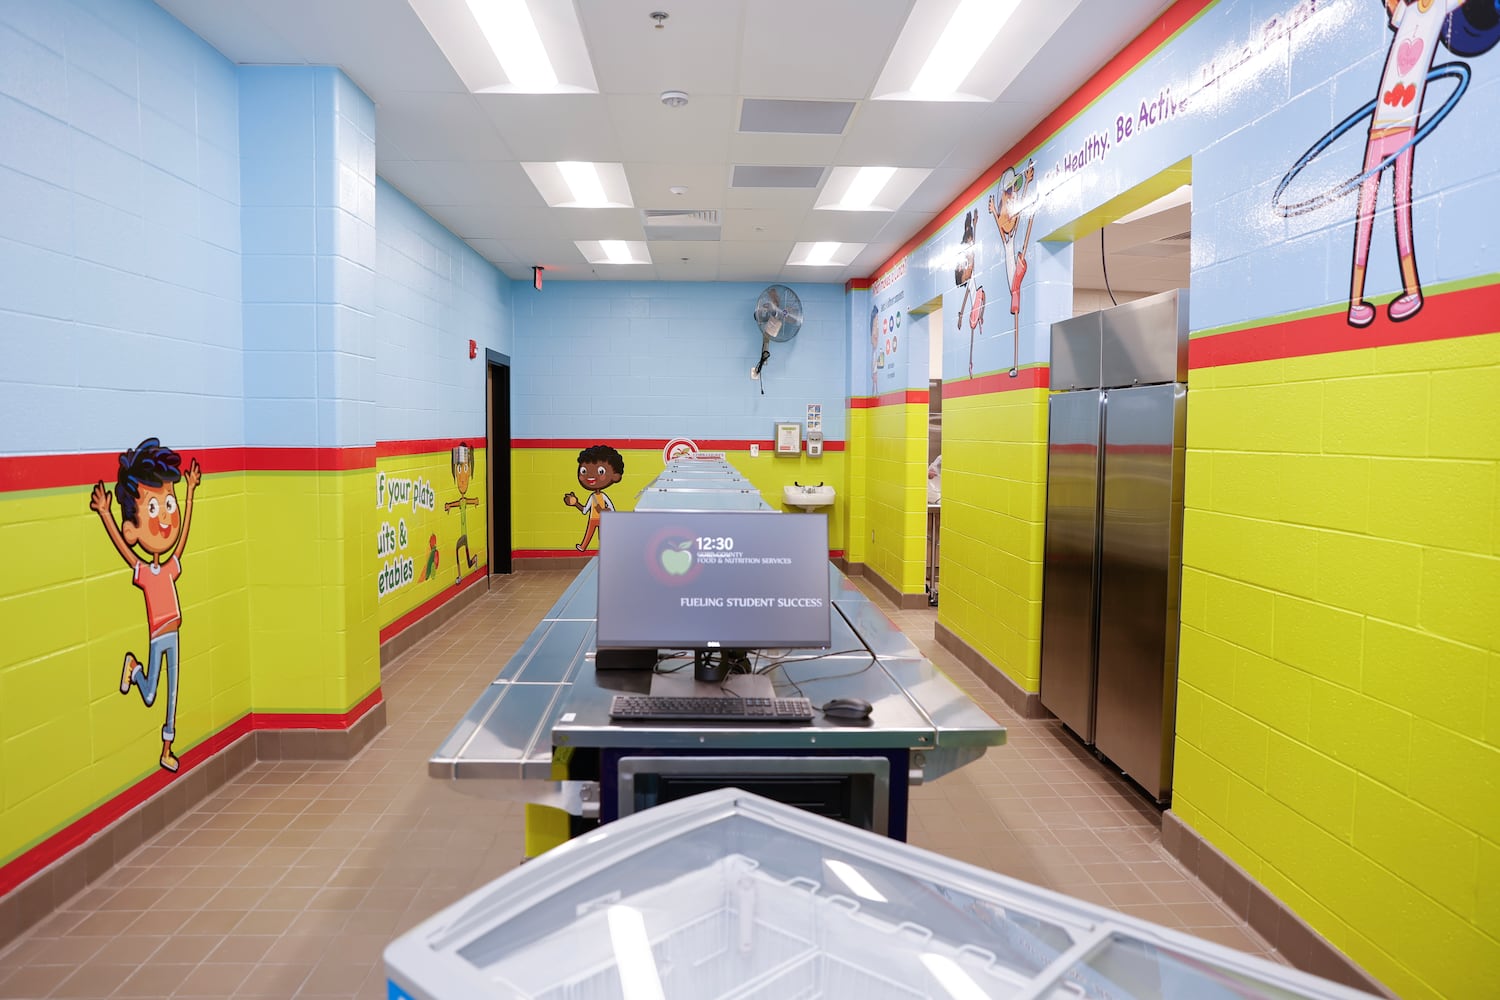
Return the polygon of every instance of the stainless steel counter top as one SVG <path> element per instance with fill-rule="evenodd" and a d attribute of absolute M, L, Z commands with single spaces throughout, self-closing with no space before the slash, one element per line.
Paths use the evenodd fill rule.
<path fill-rule="evenodd" d="M 482 694 L 429 760 L 429 774 L 439 778 L 550 782 L 554 747 L 754 748 L 811 749 L 883 748 L 915 750 L 912 780 L 932 780 L 982 755 L 986 747 L 1004 744 L 1005 731 L 923 656 L 912 642 L 834 566 L 829 565 L 833 644 L 824 655 L 812 650 L 760 651 L 759 662 L 779 694 L 807 696 L 816 706 L 834 697 L 863 697 L 875 706 L 869 721 L 851 724 L 820 718 L 807 725 L 741 726 L 612 722 L 607 715 L 614 693 L 647 691 L 652 675 L 636 671 L 596 671 L 592 665 L 598 565 L 591 560 Z"/>

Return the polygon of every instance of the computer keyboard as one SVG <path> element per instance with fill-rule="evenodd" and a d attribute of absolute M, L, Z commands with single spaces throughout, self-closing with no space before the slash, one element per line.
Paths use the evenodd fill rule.
<path fill-rule="evenodd" d="M 799 697 L 747 697 L 615 695 L 609 713 L 612 719 L 636 721 L 661 721 L 780 722 L 797 723 L 810 721 L 815 717 L 810 699 Z"/>

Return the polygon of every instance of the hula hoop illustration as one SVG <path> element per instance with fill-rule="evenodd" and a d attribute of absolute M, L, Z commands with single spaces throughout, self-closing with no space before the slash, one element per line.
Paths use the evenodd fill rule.
<path fill-rule="evenodd" d="M 1458 84 L 1439 108 L 1419 126 L 1410 140 L 1373 167 L 1348 179 L 1335 188 L 1295 203 L 1284 205 L 1280 203 L 1282 195 L 1302 170 L 1332 144 L 1362 120 L 1373 115 L 1377 105 L 1374 98 L 1332 128 L 1306 151 L 1280 181 L 1271 201 L 1282 217 L 1294 217 L 1331 204 L 1359 187 L 1366 179 L 1380 174 L 1395 163 L 1402 153 L 1424 140 L 1453 109 L 1470 84 L 1471 72 L 1467 64 L 1455 62 L 1433 67 L 1426 75 L 1427 84 L 1446 77 L 1456 79 Z"/>

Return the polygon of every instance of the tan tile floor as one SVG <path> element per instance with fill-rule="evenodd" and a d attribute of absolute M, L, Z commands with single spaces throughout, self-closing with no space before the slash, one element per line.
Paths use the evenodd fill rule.
<path fill-rule="evenodd" d="M 356 759 L 346 762 L 261 762 L 248 769 L 0 953 L 0 998 L 385 997 L 381 950 L 398 934 L 519 863 L 523 848 L 522 806 L 463 793 L 426 774 L 426 759 L 575 575 L 573 571 L 532 570 L 496 579 L 489 593 L 388 667 L 383 680 L 389 725 Z M 1257 954 L 1279 956 L 1163 851 L 1156 810 L 1052 722 L 1023 721 L 932 639 L 935 610 L 896 611 L 867 585 L 867 591 L 938 665 L 1009 729 L 1009 744 L 933 784 L 912 789 L 911 843 Z"/>

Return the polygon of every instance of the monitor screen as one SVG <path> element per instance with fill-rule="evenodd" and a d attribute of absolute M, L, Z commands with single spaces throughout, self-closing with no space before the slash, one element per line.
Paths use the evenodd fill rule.
<path fill-rule="evenodd" d="M 599 649 L 692 649 L 828 647 L 831 629 L 826 515 L 733 511 L 607 511 L 602 514 L 598 562 L 597 642 Z"/>

